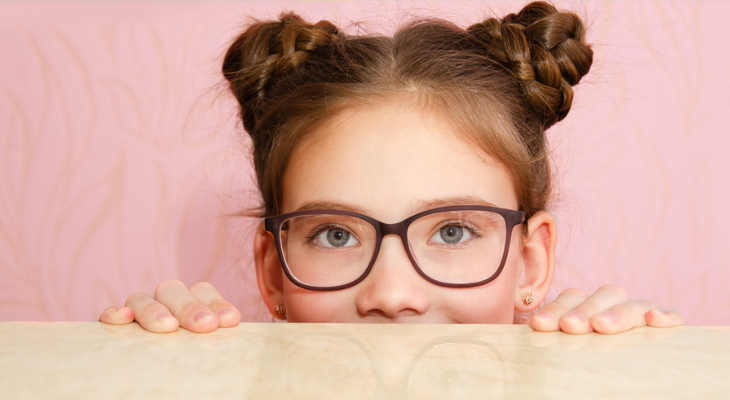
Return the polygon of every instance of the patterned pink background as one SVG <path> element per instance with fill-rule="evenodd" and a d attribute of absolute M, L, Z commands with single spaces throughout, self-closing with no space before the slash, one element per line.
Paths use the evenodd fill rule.
<path fill-rule="evenodd" d="M 516 12 L 523 3 L 453 3 L 271 2 L 0 3 L 0 320 L 95 320 L 106 306 L 120 304 L 133 292 L 150 292 L 165 278 L 179 278 L 189 284 L 207 279 L 243 309 L 245 321 L 271 320 L 262 307 L 252 273 L 250 234 L 255 221 L 229 215 L 256 202 L 257 197 L 234 107 L 217 72 L 226 46 L 252 16 L 266 19 L 290 8 L 313 20 L 327 18 L 354 32 L 353 21 L 371 22 L 362 28 L 385 31 L 408 15 L 436 16 L 472 23 L 491 13 Z M 730 27 L 724 19 L 730 14 L 730 2 L 595 2 L 559 4 L 587 17 L 597 62 L 579 90 L 570 117 L 548 133 L 554 149 L 559 190 L 553 210 L 560 224 L 559 266 L 554 291 L 573 286 L 592 291 L 603 283 L 616 283 L 626 288 L 632 298 L 648 298 L 667 308 L 680 311 L 690 324 L 730 325 L 730 237 L 726 201 L 730 196 Z"/>

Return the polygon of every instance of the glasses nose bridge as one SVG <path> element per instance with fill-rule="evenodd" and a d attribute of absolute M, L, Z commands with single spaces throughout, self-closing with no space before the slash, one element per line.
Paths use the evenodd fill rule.
<path fill-rule="evenodd" d="M 387 235 L 395 235 L 400 237 L 403 244 L 405 246 L 407 242 L 406 234 L 407 232 L 407 227 L 405 221 L 397 223 L 389 224 L 381 222 L 379 224 L 379 229 L 383 240 Z"/>
<path fill-rule="evenodd" d="M 409 246 L 407 238 L 407 233 L 408 225 L 406 221 L 390 224 L 378 221 L 378 229 L 380 237 L 376 246 L 374 256 L 373 263 L 377 258 L 382 245 L 383 239 L 387 236 L 394 235 L 399 237 L 408 259 L 414 267 L 418 270 L 412 255 L 409 249 Z"/>
<path fill-rule="evenodd" d="M 394 235 L 399 237 L 404 250 L 408 258 L 413 266 L 418 269 L 409 248 L 407 237 L 408 224 L 404 221 L 391 224 L 385 223 L 378 221 L 378 228 L 380 235 L 375 251 L 374 258 L 377 258 L 384 238 L 389 235 Z"/>

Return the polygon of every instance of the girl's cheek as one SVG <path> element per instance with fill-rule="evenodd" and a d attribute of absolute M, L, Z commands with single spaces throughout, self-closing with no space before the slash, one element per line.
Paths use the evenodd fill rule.
<path fill-rule="evenodd" d="M 507 295 L 499 296 L 482 296 L 464 307 L 460 312 L 460 317 L 455 319 L 460 323 L 493 324 L 512 324 L 514 316 L 514 308 L 512 302 L 512 297 Z"/>
<path fill-rule="evenodd" d="M 516 273 L 520 258 L 509 258 L 500 276 L 493 282 L 481 287 L 474 288 L 472 292 L 460 297 L 455 304 L 458 309 L 454 310 L 457 317 L 455 322 L 466 323 L 495 324 L 512 324 L 514 319 L 514 299 L 516 284 Z"/>
<path fill-rule="evenodd" d="M 287 320 L 290 322 L 316 322 L 320 323 L 355 322 L 357 312 L 354 306 L 355 302 L 348 290 L 341 291 L 323 292 L 306 291 L 295 286 L 292 290 L 285 294 L 287 310 Z"/>

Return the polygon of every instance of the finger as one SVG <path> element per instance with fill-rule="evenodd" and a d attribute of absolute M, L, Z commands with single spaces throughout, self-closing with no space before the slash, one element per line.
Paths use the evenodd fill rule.
<path fill-rule="evenodd" d="M 636 327 L 646 326 L 645 315 L 648 311 L 656 309 L 656 305 L 647 301 L 634 301 L 616 305 L 591 317 L 590 322 L 593 329 L 597 332 L 607 334 L 612 334 L 626 331 Z"/>
<path fill-rule="evenodd" d="M 678 314 L 673 312 L 665 312 L 654 309 L 648 311 L 645 315 L 645 320 L 648 325 L 654 327 L 672 327 L 684 325 L 684 321 L 682 317 Z"/>
<path fill-rule="evenodd" d="M 230 303 L 224 300 L 218 291 L 209 283 L 205 282 L 201 282 L 190 287 L 190 293 L 198 300 L 209 307 L 212 312 L 219 318 L 219 327 L 231 327 L 239 324 L 241 317 L 240 312 Z"/>
<path fill-rule="evenodd" d="M 216 330 L 219 324 L 218 319 L 208 306 L 204 304 L 194 297 L 185 284 L 178 280 L 167 280 L 158 285 L 155 291 L 155 299 L 168 308 L 178 321 L 183 328 L 195 332 L 211 332 Z"/>
<path fill-rule="evenodd" d="M 126 302 L 125 306 L 132 309 L 136 320 L 144 329 L 153 332 L 163 333 L 168 332 L 173 332 L 177 330 L 179 323 L 165 306 L 161 304 L 154 299 L 148 293 L 138 293 L 129 297 Z"/>
<path fill-rule="evenodd" d="M 560 294 L 554 301 L 546 305 L 530 318 L 530 324 L 532 328 L 538 331 L 549 332 L 560 330 L 559 324 L 559 320 L 565 313 L 583 303 L 588 297 L 586 293 L 578 289 L 567 289 Z"/>
<path fill-rule="evenodd" d="M 99 319 L 99 321 L 109 324 L 116 325 L 121 325 L 128 324 L 134 321 L 134 313 L 132 309 L 128 307 L 114 306 L 108 308 L 104 310 Z"/>
<path fill-rule="evenodd" d="M 626 302 L 626 294 L 624 290 L 617 286 L 613 285 L 603 285 L 592 295 L 584 302 L 562 316 L 559 321 L 560 329 L 564 332 L 572 334 L 582 334 L 594 331 L 590 320 L 593 316 L 614 306 Z"/>

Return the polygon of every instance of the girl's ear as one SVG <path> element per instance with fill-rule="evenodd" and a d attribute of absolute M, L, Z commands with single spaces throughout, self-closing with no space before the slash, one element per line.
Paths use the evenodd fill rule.
<path fill-rule="evenodd" d="M 515 295 L 515 310 L 522 312 L 528 312 L 534 310 L 543 302 L 552 282 L 555 265 L 555 253 L 557 237 L 557 229 L 555 220 L 552 215 L 545 211 L 541 211 L 532 216 L 527 222 L 528 235 L 524 239 L 521 253 L 522 259 L 522 269 L 518 277 Z M 531 304 L 525 304 L 523 296 L 528 293 L 532 295 L 532 300 Z"/>
<path fill-rule="evenodd" d="M 272 234 L 264 229 L 264 222 L 262 221 L 257 228 L 254 239 L 254 256 L 258 286 L 264 302 L 272 315 L 277 318 L 281 319 L 276 312 L 277 305 L 284 303 L 283 285 L 282 268 L 280 264 L 274 238 Z"/>

